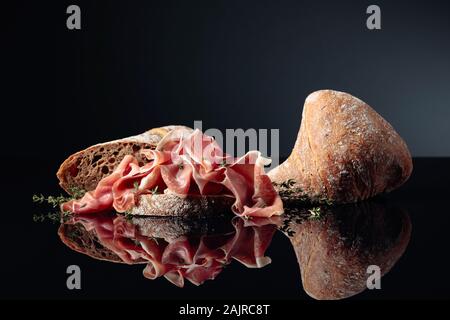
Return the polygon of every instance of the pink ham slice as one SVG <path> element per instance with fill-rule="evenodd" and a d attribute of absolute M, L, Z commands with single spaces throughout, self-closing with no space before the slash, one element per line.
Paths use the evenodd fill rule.
<path fill-rule="evenodd" d="M 131 155 L 126 156 L 112 174 L 101 180 L 95 190 L 86 193 L 82 199 L 65 202 L 60 209 L 78 214 L 89 214 L 114 209 L 118 212 L 124 212 L 133 208 L 136 204 L 140 195 L 151 193 L 156 187 L 161 191 L 174 193 L 181 197 L 185 197 L 189 195 L 227 195 L 235 197 L 235 202 L 230 209 L 239 216 L 258 217 L 270 217 L 274 215 L 280 215 L 283 211 L 283 205 L 280 197 L 274 188 L 269 178 L 264 171 L 264 167 L 271 161 L 262 157 L 258 151 L 251 151 L 242 157 L 235 159 L 223 153 L 220 147 L 213 138 L 203 134 L 198 130 L 191 132 L 184 129 L 179 129 L 173 131 L 162 140 L 155 150 L 146 150 L 142 152 L 150 162 L 143 166 L 139 166 L 137 160 Z"/>

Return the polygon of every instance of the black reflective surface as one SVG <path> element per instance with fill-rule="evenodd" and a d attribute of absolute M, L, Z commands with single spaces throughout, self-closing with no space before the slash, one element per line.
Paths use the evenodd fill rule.
<path fill-rule="evenodd" d="M 50 179 L 48 174 L 57 165 L 49 161 L 34 159 L 35 167 L 25 190 L 23 181 L 12 168 L 4 172 L 6 183 L 1 186 L 5 199 L 5 214 L 2 220 L 2 255 L 0 297 L 120 298 L 261 298 L 328 299 L 439 298 L 448 297 L 450 282 L 446 275 L 450 262 L 447 252 L 450 219 L 446 202 L 449 190 L 448 184 L 450 159 L 415 159 L 413 176 L 404 187 L 388 195 L 355 205 L 349 205 L 323 209 L 322 219 L 310 219 L 307 210 L 296 208 L 282 219 L 255 223 L 237 218 L 188 223 L 167 219 L 126 219 L 112 216 L 102 217 L 101 230 L 94 227 L 101 217 L 68 222 L 63 225 L 49 221 L 38 223 L 32 221 L 33 214 L 47 212 L 47 207 L 34 205 L 30 200 L 32 193 L 58 194 L 59 190 L 55 179 Z M 69 291 L 66 287 L 66 267 L 74 264 L 80 266 L 82 274 L 82 289 Z M 383 274 L 380 290 L 366 290 L 367 265 L 379 265 Z M 158 257 L 149 267 L 148 251 Z M 142 243 L 155 244 L 153 250 L 143 250 Z M 98 234 L 102 229 L 108 231 L 99 241 Z M 84 253 L 80 253 L 80 248 L 91 248 Z M 124 261 L 129 263 L 113 263 L 109 261 Z M 195 269 L 193 265 L 205 267 Z"/>

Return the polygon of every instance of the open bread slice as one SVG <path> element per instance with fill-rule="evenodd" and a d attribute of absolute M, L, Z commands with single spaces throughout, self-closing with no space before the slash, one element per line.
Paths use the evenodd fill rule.
<path fill-rule="evenodd" d="M 81 189 L 87 191 L 93 190 L 101 179 L 110 174 L 118 165 L 126 155 L 133 155 L 141 164 L 145 164 L 147 161 L 146 157 L 141 154 L 141 150 L 148 149 L 155 149 L 157 144 L 166 134 L 175 129 L 183 126 L 170 125 L 151 129 L 141 134 L 108 142 L 96 144 L 86 149 L 80 151 L 68 157 L 61 165 L 57 173 L 57 176 L 60 182 L 60 186 L 69 194 L 73 194 L 73 189 Z"/>

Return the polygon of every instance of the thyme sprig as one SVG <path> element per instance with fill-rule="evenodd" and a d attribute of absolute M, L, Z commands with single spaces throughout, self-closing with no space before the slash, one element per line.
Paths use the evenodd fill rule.
<path fill-rule="evenodd" d="M 230 163 L 227 162 L 227 160 L 225 160 L 221 162 L 219 166 L 222 168 L 225 168 L 230 166 Z"/>
<path fill-rule="evenodd" d="M 310 214 L 311 214 L 309 218 L 312 220 L 319 220 L 322 216 L 322 212 L 320 207 L 315 207 L 313 208 L 308 210 Z"/>
<path fill-rule="evenodd" d="M 82 188 L 81 188 L 74 186 L 69 188 L 69 194 L 73 195 L 70 197 L 72 201 L 74 199 L 79 199 L 83 197 L 87 191 Z"/>
<path fill-rule="evenodd" d="M 156 187 L 150 190 L 152 195 L 158 194 L 159 193 L 158 190 L 158 186 L 156 186 Z"/>
<path fill-rule="evenodd" d="M 57 196 L 45 196 L 41 193 L 42 194 L 34 194 L 32 197 L 33 202 L 42 204 L 43 203 L 47 203 L 53 206 L 53 208 L 59 207 L 62 203 L 69 201 L 78 199 L 82 197 L 86 192 L 85 190 L 78 188 L 72 188 L 68 191 L 73 195 L 69 196 L 65 196 L 61 194 Z"/>
<path fill-rule="evenodd" d="M 132 220 L 133 216 L 132 211 L 132 209 L 125 211 L 124 214 L 124 218 L 129 221 Z"/>
<path fill-rule="evenodd" d="M 67 197 L 64 196 L 60 194 L 59 196 L 50 196 L 46 197 L 42 194 L 36 195 L 35 193 L 32 198 L 33 202 L 38 203 L 45 203 L 45 202 L 53 206 L 53 208 L 55 208 L 59 206 L 61 204 L 67 201 L 71 200 L 71 198 Z"/>
<path fill-rule="evenodd" d="M 50 205 L 54 208 L 60 207 L 63 203 L 83 197 L 86 192 L 85 190 L 77 187 L 73 187 L 69 189 L 70 196 L 65 196 L 61 194 L 57 196 L 45 196 L 42 194 L 34 194 L 32 197 L 32 202 L 42 204 L 46 203 Z M 65 222 L 71 217 L 72 213 L 68 211 L 59 211 L 55 212 L 49 212 L 45 214 L 37 214 L 33 215 L 33 222 L 42 222 L 46 220 L 50 220 L 53 222 Z"/>
<path fill-rule="evenodd" d="M 284 200 L 288 200 L 290 201 L 295 200 L 296 203 L 314 204 L 318 204 L 323 205 L 330 206 L 334 205 L 332 201 L 326 198 L 310 197 L 301 187 L 297 186 L 297 182 L 293 179 L 289 179 L 281 183 L 271 182 L 276 188 L 280 196 Z"/>
<path fill-rule="evenodd" d="M 280 184 L 279 186 L 283 188 L 289 188 L 293 187 L 296 183 L 297 182 L 293 179 L 289 179 L 285 181 Z"/>

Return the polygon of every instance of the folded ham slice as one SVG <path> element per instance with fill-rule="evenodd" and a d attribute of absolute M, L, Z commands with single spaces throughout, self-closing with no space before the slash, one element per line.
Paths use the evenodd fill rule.
<path fill-rule="evenodd" d="M 139 166 L 137 159 L 130 155 L 126 156 L 112 174 L 102 179 L 94 190 L 86 193 L 82 199 L 65 202 L 60 209 L 78 214 L 89 214 L 114 209 L 118 212 L 125 212 L 130 210 L 139 203 L 139 197 L 143 195 L 150 195 L 155 192 L 173 193 L 183 198 L 191 195 L 214 196 L 221 195 L 234 197 L 235 201 L 231 208 L 234 213 L 240 216 L 255 217 L 269 217 L 275 215 L 280 215 L 283 211 L 283 205 L 281 199 L 264 170 L 264 166 L 270 163 L 269 159 L 262 157 L 259 151 L 251 151 L 239 158 L 234 158 L 224 153 L 220 147 L 212 137 L 205 135 L 199 130 L 191 131 L 180 128 L 171 132 L 162 139 L 155 150 L 146 150 L 142 151 L 149 161 L 146 165 Z"/>

